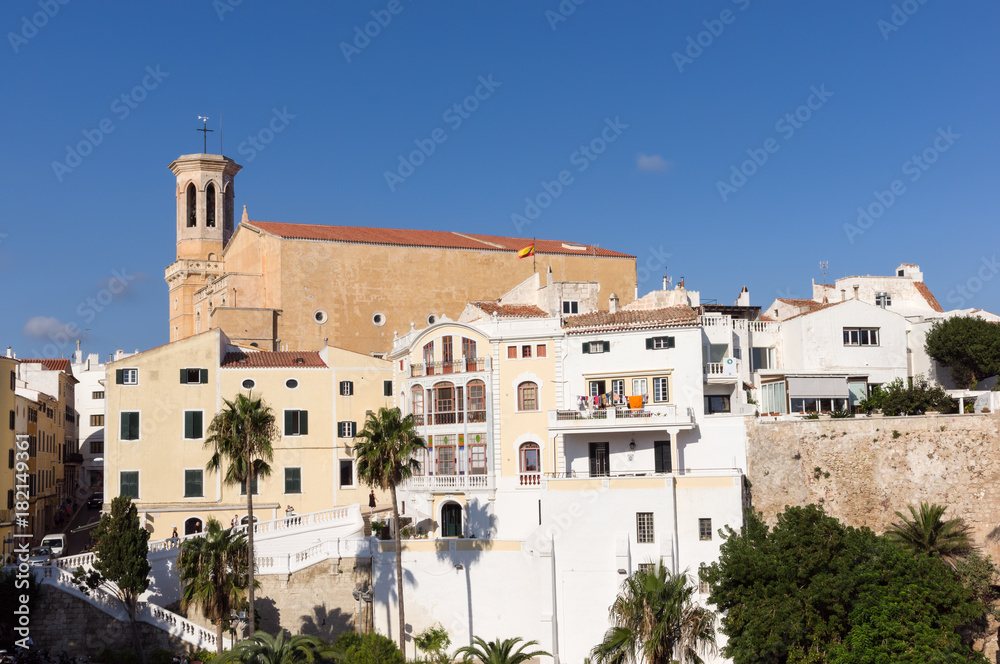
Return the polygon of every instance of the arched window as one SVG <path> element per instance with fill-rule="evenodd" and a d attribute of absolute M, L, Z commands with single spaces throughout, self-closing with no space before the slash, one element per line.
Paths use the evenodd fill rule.
<path fill-rule="evenodd" d="M 232 231 L 234 224 L 234 187 L 232 183 L 230 183 L 225 186 L 224 195 L 224 231 Z"/>
<path fill-rule="evenodd" d="M 455 387 L 452 383 L 438 383 L 432 389 L 432 402 L 429 412 L 433 413 L 433 424 L 452 424 L 456 423 Z"/>
<path fill-rule="evenodd" d="M 521 445 L 519 449 L 519 457 L 520 483 L 522 486 L 539 484 L 541 471 L 540 458 L 540 449 L 538 444 L 532 442 L 528 442 Z"/>
<path fill-rule="evenodd" d="M 441 516 L 441 527 L 442 537 L 461 537 L 463 533 L 462 522 L 462 509 L 460 505 L 453 502 L 449 502 L 442 507 Z"/>
<path fill-rule="evenodd" d="M 186 201 L 187 227 L 196 227 L 196 211 L 197 207 L 196 196 L 196 189 L 194 184 L 190 183 L 187 188 L 186 195 Z"/>
<path fill-rule="evenodd" d="M 205 204 L 206 202 L 206 227 L 216 227 L 216 208 L 217 204 L 216 197 L 216 190 L 214 184 L 209 183 L 206 189 Z"/>
<path fill-rule="evenodd" d="M 200 517 L 190 517 L 184 521 L 184 536 L 202 532 L 203 527 L 203 523 Z"/>
<path fill-rule="evenodd" d="M 413 386 L 411 391 L 412 395 L 411 397 L 412 411 L 416 424 L 421 425 L 424 423 L 424 392 L 422 387 L 418 386 Z"/>
<path fill-rule="evenodd" d="M 468 422 L 473 423 L 482 422 L 486 422 L 485 401 L 485 385 L 483 381 L 475 380 L 467 383 L 467 412 Z"/>
<path fill-rule="evenodd" d="M 533 382 L 528 381 L 521 383 L 518 387 L 518 411 L 538 411 L 538 402 L 537 385 Z"/>

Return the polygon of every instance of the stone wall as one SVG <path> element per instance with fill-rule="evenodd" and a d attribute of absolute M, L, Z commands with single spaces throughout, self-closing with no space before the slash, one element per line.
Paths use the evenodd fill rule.
<path fill-rule="evenodd" d="M 895 510 L 908 514 L 907 506 L 929 501 L 948 506 L 945 517 L 961 517 L 973 528 L 974 536 L 985 552 L 1000 560 L 1000 444 L 1000 415 L 982 415 L 861 418 L 779 422 L 751 421 L 748 427 L 748 469 L 754 505 L 770 521 L 788 505 L 822 504 L 827 513 L 853 526 L 866 526 L 881 533 L 896 519 Z"/>

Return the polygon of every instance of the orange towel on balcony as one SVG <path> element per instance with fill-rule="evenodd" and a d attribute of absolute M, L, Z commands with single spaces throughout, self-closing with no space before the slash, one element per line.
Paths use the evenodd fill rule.
<path fill-rule="evenodd" d="M 643 399 L 641 395 L 637 396 L 628 396 L 629 409 L 641 409 L 642 407 Z"/>

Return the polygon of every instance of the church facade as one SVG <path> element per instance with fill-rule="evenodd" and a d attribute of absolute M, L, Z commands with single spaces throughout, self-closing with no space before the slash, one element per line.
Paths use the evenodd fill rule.
<path fill-rule="evenodd" d="M 605 309 L 613 293 L 625 304 L 637 298 L 636 257 L 581 243 L 537 239 L 532 260 L 519 260 L 518 252 L 533 241 L 521 238 L 451 232 L 251 221 L 245 211 L 240 224 L 234 227 L 235 177 L 242 167 L 222 155 L 194 154 L 181 156 L 169 165 L 176 178 L 177 259 L 164 273 L 169 287 L 170 342 L 213 329 L 222 329 L 234 344 L 280 351 L 316 351 L 330 344 L 365 354 L 389 352 L 395 335 L 436 322 L 443 316 L 456 319 L 469 301 L 498 297 L 534 273 L 551 271 L 557 281 L 600 283 L 599 304 Z"/>

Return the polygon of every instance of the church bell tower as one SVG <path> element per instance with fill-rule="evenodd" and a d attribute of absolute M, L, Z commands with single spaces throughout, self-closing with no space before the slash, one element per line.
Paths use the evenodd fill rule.
<path fill-rule="evenodd" d="M 194 297 L 196 292 L 224 272 L 223 251 L 234 231 L 234 178 L 242 167 L 226 156 L 207 154 L 182 155 L 168 166 L 176 178 L 176 261 L 167 268 L 165 275 L 169 290 L 170 342 L 191 336 L 200 330 L 195 330 Z"/>

